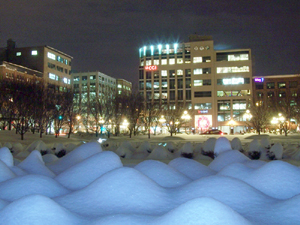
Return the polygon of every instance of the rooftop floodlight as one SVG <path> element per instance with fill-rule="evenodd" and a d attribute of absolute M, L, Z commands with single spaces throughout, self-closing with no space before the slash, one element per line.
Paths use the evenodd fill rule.
<path fill-rule="evenodd" d="M 159 53 L 160 55 L 162 51 L 162 45 L 160 44 L 158 45 Z"/>
<path fill-rule="evenodd" d="M 176 42 L 174 45 L 174 53 L 177 54 L 177 52 L 178 44 Z"/>
<path fill-rule="evenodd" d="M 169 49 L 170 47 L 168 43 L 166 46 L 167 54 L 169 54 Z"/>
<path fill-rule="evenodd" d="M 139 51 L 139 56 L 142 57 L 142 48 L 140 48 Z"/>
<path fill-rule="evenodd" d="M 154 46 L 152 44 L 150 47 L 151 51 L 151 55 L 155 54 L 154 53 Z"/>
<path fill-rule="evenodd" d="M 146 56 L 146 52 L 147 48 L 146 46 L 143 47 L 144 51 L 144 56 Z"/>

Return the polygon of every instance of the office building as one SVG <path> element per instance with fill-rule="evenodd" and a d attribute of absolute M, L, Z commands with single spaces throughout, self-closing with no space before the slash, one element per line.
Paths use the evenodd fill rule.
<path fill-rule="evenodd" d="M 213 38 L 209 36 L 200 36 L 195 34 L 189 37 L 189 42 L 164 44 L 152 43 L 154 45 L 144 46 L 139 49 L 139 91 L 147 101 L 162 106 L 166 109 L 170 109 L 183 108 L 188 109 L 192 117 L 191 126 L 198 132 L 211 128 L 218 128 L 226 132 L 239 132 L 245 130 L 246 122 L 245 112 L 251 100 L 252 90 L 252 66 L 251 49 L 245 49 L 215 50 Z"/>
<path fill-rule="evenodd" d="M 126 80 L 122 79 L 117 79 L 117 93 L 118 95 L 122 95 L 129 96 L 131 94 L 132 90 L 132 83 Z"/>
<path fill-rule="evenodd" d="M 49 46 L 18 47 L 16 47 L 16 43 L 11 39 L 7 41 L 7 47 L 0 49 L 0 61 L 4 61 L 42 72 L 45 83 L 62 91 L 62 90 L 71 88 L 71 69 L 72 57 L 60 51 Z"/>

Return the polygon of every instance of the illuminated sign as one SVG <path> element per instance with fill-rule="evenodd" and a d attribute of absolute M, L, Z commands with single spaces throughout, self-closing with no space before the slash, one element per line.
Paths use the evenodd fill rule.
<path fill-rule="evenodd" d="M 144 66 L 145 70 L 152 71 L 157 70 L 157 66 L 145 66 L 145 68 Z"/>
<path fill-rule="evenodd" d="M 198 110 L 199 115 L 200 114 L 204 114 L 208 113 L 208 110 Z"/>
<path fill-rule="evenodd" d="M 264 81 L 264 78 L 255 78 L 254 81 L 256 82 L 260 82 L 260 83 Z"/>
<path fill-rule="evenodd" d="M 195 115 L 195 127 L 200 130 L 200 129 L 202 130 L 206 130 L 211 127 L 212 127 L 212 115 Z"/>

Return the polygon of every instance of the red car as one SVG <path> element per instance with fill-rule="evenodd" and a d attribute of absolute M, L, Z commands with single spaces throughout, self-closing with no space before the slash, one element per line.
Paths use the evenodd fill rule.
<path fill-rule="evenodd" d="M 202 133 L 200 134 L 202 135 L 227 135 L 227 133 L 220 131 L 222 130 L 214 129 L 210 129 Z"/>

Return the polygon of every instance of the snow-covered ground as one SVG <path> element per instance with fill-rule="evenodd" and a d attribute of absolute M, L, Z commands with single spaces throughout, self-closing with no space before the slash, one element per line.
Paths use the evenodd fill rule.
<path fill-rule="evenodd" d="M 26 134 L 23 142 L 12 132 L 0 130 L 0 224 L 148 224 L 269 224 L 300 224 L 300 170 L 298 166 L 299 158 L 299 135 L 280 136 L 232 135 L 225 136 L 177 135 L 175 137 L 159 136 L 148 139 L 142 136 L 131 139 L 127 137 L 113 138 L 100 144 L 95 137 L 78 137 L 74 135 L 71 140 L 64 137 L 55 138 L 50 136 L 39 139 L 37 135 Z"/>

